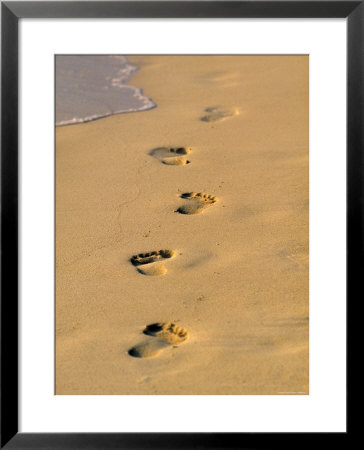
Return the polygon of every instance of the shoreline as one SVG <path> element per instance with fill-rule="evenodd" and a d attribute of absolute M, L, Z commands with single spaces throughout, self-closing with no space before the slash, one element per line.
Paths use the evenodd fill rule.
<path fill-rule="evenodd" d="M 128 59 L 141 69 L 133 74 L 133 83 L 140 87 L 159 107 L 138 113 L 117 114 L 93 122 L 56 127 L 56 394 L 118 395 L 175 394 L 214 395 L 308 393 L 308 58 L 304 56 L 195 56 L 135 56 Z M 127 351 L 150 338 L 143 331 L 147 325 L 172 322 L 188 331 L 189 339 L 174 348 L 167 348 L 154 358 L 132 358 Z M 132 256 L 162 249 L 173 249 L 174 257 L 161 262 L 167 271 L 161 276 L 145 276 L 129 261 Z M 218 199 L 200 214 L 179 214 L 175 211 L 186 201 L 180 196 L 191 192 L 211 195 Z M 163 148 L 191 148 L 186 165 L 168 165 L 152 150 Z M 211 120 L 211 115 L 226 113 L 220 120 Z"/>
<path fill-rule="evenodd" d="M 127 56 L 89 55 L 76 56 L 72 55 L 58 55 L 56 61 L 56 127 L 86 123 L 118 114 L 143 111 L 151 109 L 157 106 L 151 99 L 144 95 L 143 89 L 127 83 L 131 80 L 134 74 L 139 71 L 139 67 L 129 63 Z M 70 116 L 69 110 L 72 110 L 71 118 L 64 118 L 57 122 L 57 116 Z M 135 104 L 137 97 L 140 105 Z"/>

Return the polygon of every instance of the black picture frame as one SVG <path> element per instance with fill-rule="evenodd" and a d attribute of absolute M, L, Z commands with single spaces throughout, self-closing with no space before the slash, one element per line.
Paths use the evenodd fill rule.
<path fill-rule="evenodd" d="M 347 247 L 347 303 L 363 298 L 362 276 L 364 272 L 363 249 L 364 185 L 363 181 L 364 117 L 364 1 L 197 1 L 181 2 L 146 1 L 40 2 L 5 1 L 1 3 L 1 196 L 1 437 L 0 447 L 8 449 L 162 449 L 166 448 L 185 449 L 271 448 L 276 446 L 290 448 L 309 444 L 314 440 L 315 445 L 328 444 L 329 436 L 343 448 L 349 447 L 348 440 L 352 433 L 347 419 L 347 431 L 342 433 L 18 433 L 18 213 L 18 23 L 20 18 L 347 18 L 347 24 Z M 351 347 L 348 340 L 347 348 L 350 356 Z"/>

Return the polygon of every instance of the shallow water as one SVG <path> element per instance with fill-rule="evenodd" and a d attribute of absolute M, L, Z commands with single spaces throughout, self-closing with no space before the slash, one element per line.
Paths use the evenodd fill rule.
<path fill-rule="evenodd" d="M 150 109 L 156 106 L 152 100 L 145 96 L 141 88 L 125 84 L 139 68 L 130 64 L 125 56 L 111 55 L 57 55 L 55 75 L 56 83 L 56 126 L 85 122 L 108 116 L 113 114 L 140 111 Z"/>

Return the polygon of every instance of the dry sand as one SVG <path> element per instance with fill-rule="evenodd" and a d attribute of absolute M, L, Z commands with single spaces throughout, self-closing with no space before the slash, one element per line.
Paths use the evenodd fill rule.
<path fill-rule="evenodd" d="M 85 124 L 56 128 L 56 394 L 255 394 L 308 393 L 308 56 L 134 56 L 129 59 L 141 69 L 130 83 L 140 87 L 158 106 L 153 110 L 118 115 Z M 131 256 L 161 250 L 172 252 L 139 256 L 131 263 Z"/>

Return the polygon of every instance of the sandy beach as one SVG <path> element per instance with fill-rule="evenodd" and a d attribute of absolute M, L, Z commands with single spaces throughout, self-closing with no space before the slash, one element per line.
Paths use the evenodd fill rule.
<path fill-rule="evenodd" d="M 116 115 L 86 123 L 56 128 L 56 395 L 214 394 L 309 394 L 308 329 L 309 325 L 308 270 L 309 167 L 308 134 L 308 56 L 151 56 L 129 56 L 130 62 L 140 68 L 129 82 L 140 88 L 158 106 L 150 110 Z"/>

